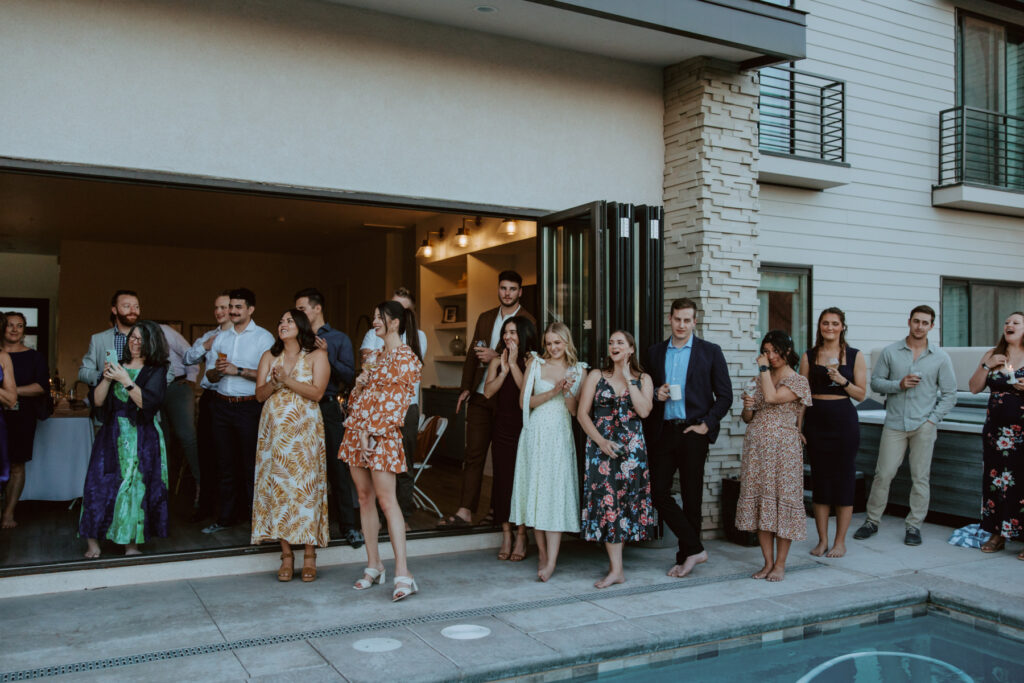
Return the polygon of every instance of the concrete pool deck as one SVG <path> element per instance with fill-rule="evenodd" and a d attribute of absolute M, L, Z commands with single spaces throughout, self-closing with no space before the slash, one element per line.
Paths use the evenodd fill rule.
<path fill-rule="evenodd" d="M 607 564 L 601 547 L 576 541 L 566 544 L 556 573 L 546 585 L 535 581 L 535 547 L 524 563 L 496 562 L 492 549 L 411 559 L 421 593 L 395 605 L 389 601 L 391 584 L 356 593 L 350 586 L 363 564 L 324 566 L 315 583 L 278 583 L 273 571 L 0 599 L 0 681 L 40 676 L 45 668 L 79 664 L 58 680 L 192 680 L 401 681 L 482 680 L 522 677 L 538 680 L 589 676 L 619 665 L 609 659 L 666 654 L 676 648 L 730 639 L 734 646 L 769 638 L 803 637 L 815 624 L 887 610 L 908 616 L 927 602 L 1009 627 L 1024 628 L 1024 563 L 1015 558 L 1021 544 L 994 555 L 947 545 L 950 528 L 925 525 L 920 548 L 903 546 L 903 520 L 887 516 L 878 535 L 866 541 L 850 541 L 847 557 L 832 559 L 810 557 L 811 540 L 794 544 L 785 581 L 775 584 L 748 578 L 760 565 L 760 551 L 719 540 L 707 542 L 710 561 L 685 580 L 664 576 L 674 557 L 673 549 L 627 548 L 627 583 L 600 591 L 592 587 Z M 446 627 L 467 624 L 488 628 L 489 636 L 468 640 L 450 639 L 441 633 Z M 855 515 L 854 530 L 864 516 Z"/>

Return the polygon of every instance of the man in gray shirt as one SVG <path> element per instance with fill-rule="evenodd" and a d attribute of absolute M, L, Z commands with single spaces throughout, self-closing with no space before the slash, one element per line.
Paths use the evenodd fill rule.
<path fill-rule="evenodd" d="M 880 440 L 878 458 L 867 506 L 866 521 L 854 535 L 854 539 L 863 540 L 875 534 L 888 500 L 890 485 L 909 447 L 909 463 L 912 485 L 909 499 L 910 511 L 905 521 L 905 545 L 916 546 L 922 544 L 920 528 L 928 511 L 930 466 L 938 424 L 956 403 L 956 381 L 951 359 L 945 351 L 929 343 L 928 334 L 934 326 L 935 311 L 927 305 L 919 305 L 910 312 L 908 337 L 885 348 L 872 372 L 871 389 L 886 396 L 886 417 Z"/>

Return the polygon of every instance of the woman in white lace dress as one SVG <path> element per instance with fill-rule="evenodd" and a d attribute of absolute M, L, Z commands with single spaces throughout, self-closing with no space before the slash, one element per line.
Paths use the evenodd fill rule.
<path fill-rule="evenodd" d="M 519 440 L 511 504 L 510 522 L 534 527 L 538 550 L 538 580 L 547 581 L 555 570 L 562 532 L 578 532 L 580 528 L 580 513 L 577 463 L 571 423 L 577 407 L 577 397 L 586 366 L 577 362 L 576 351 L 567 326 L 556 321 L 545 329 L 543 356 L 530 358 L 525 370 L 526 377 L 520 398 L 524 410 L 523 427 Z"/>

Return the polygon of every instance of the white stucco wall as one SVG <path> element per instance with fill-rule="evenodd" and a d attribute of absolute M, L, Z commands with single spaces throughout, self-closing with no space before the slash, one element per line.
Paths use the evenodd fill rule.
<path fill-rule="evenodd" d="M 144 169 L 277 183 L 557 210 L 595 199 L 660 204 L 663 162 L 661 70 L 309 0 L 270 1 L 8 0 L 0 4 L 0 156 Z"/>
<path fill-rule="evenodd" d="M 838 306 L 846 311 L 851 345 L 869 351 L 906 336 L 908 313 L 916 304 L 930 304 L 940 315 L 931 338 L 936 344 L 941 338 L 940 281 L 943 276 L 1019 282 L 1024 254 L 1024 220 L 1015 217 L 932 207 L 931 188 L 937 179 L 939 111 L 955 105 L 955 6 L 946 0 L 902 0 L 896 3 L 871 0 L 855 6 L 844 0 L 799 0 L 797 8 L 808 11 L 807 56 L 796 68 L 846 80 L 847 159 L 852 167 L 852 183 L 821 192 L 768 185 L 760 186 L 760 260 L 813 266 L 813 318 L 825 307 Z"/>

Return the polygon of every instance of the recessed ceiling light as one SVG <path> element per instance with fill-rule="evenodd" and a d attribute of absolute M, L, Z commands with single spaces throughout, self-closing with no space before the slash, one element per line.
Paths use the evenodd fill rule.
<path fill-rule="evenodd" d="M 487 14 L 488 13 L 495 13 L 499 10 L 493 6 L 485 5 L 479 5 L 474 8 L 478 12 Z"/>

